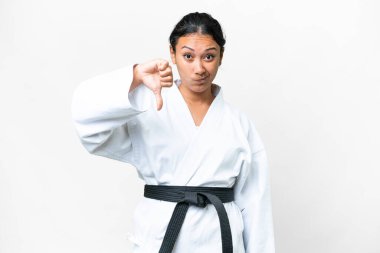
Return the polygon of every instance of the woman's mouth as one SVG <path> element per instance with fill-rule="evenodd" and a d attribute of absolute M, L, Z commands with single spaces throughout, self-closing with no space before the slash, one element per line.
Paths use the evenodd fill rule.
<path fill-rule="evenodd" d="M 199 83 L 202 83 L 206 81 L 208 77 L 207 75 L 206 77 L 199 79 L 194 80 Z"/>

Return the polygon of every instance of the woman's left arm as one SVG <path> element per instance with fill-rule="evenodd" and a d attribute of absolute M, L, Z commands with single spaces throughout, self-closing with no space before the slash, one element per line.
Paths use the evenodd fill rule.
<path fill-rule="evenodd" d="M 243 234 L 246 253 L 275 253 L 272 211 L 270 188 L 269 172 L 266 153 L 259 136 L 252 123 L 249 136 L 250 146 L 252 147 L 251 162 L 244 171 L 242 171 L 235 186 L 235 201 L 242 213 L 244 224 L 244 230 Z"/>

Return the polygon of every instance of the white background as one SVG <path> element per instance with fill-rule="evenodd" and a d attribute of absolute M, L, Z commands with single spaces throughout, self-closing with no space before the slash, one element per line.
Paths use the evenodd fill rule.
<path fill-rule="evenodd" d="M 117 0 L 107 1 L 73 0 L 60 1 L 42 0 L 0 0 L 0 253 L 7 253 L 88 253 L 129 252 L 131 245 L 126 239 L 131 227 L 132 216 L 135 205 L 142 196 L 142 184 L 132 166 L 104 158 L 89 155 L 80 144 L 73 127 L 70 109 L 72 93 L 80 82 L 90 77 L 133 63 L 143 62 L 157 57 L 169 59 L 168 38 L 172 29 L 182 16 L 193 11 L 209 12 L 222 23 L 227 39 L 225 57 L 216 81 L 223 87 L 225 99 L 248 114 L 255 122 L 267 149 L 270 166 L 273 209 L 277 253 L 380 253 L 380 60 L 380 6 L 377 0 L 329 0 L 307 1 L 303 0 L 245 1 L 148 1 L 144 0 L 134 1 Z"/>

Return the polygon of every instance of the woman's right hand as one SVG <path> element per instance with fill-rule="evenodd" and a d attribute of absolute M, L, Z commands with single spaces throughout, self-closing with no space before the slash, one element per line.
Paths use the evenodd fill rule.
<path fill-rule="evenodd" d="M 143 84 L 149 88 L 155 94 L 157 105 L 157 110 L 161 109 L 163 105 L 163 99 L 162 101 L 161 91 L 162 87 L 169 87 L 173 85 L 173 76 L 172 69 L 168 61 L 161 59 L 156 59 L 143 64 L 139 64 L 134 66 L 133 75 L 133 81 L 130 88 L 130 91 L 137 87 L 138 85 Z"/>

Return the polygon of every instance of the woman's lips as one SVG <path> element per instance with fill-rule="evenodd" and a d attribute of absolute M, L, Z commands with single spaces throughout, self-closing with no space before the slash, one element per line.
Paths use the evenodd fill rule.
<path fill-rule="evenodd" d="M 197 82 L 202 82 L 200 83 L 207 81 L 205 80 L 209 77 L 207 75 L 206 77 L 199 79 L 194 80 Z"/>

